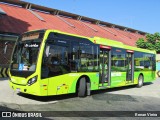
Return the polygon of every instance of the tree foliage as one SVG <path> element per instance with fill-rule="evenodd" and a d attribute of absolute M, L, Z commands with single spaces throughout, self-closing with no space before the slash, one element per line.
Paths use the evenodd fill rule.
<path fill-rule="evenodd" d="M 151 50 L 154 50 L 158 53 L 160 53 L 160 33 L 156 32 L 158 33 L 152 34 L 148 34 L 146 35 L 146 39 L 142 38 L 139 38 L 136 43 L 137 47 Z"/>

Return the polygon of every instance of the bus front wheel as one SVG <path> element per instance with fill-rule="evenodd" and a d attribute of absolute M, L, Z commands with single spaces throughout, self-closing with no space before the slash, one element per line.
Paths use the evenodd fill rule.
<path fill-rule="evenodd" d="M 79 82 L 78 91 L 78 97 L 85 97 L 86 95 L 87 86 L 86 85 L 86 81 L 85 77 L 82 77 Z"/>
<path fill-rule="evenodd" d="M 139 88 L 143 86 L 143 84 L 144 80 L 143 75 L 139 75 L 138 80 L 137 88 L 138 87 Z"/>

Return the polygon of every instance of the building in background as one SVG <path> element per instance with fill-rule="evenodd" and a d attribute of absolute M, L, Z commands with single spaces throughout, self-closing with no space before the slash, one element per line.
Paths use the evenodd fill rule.
<path fill-rule="evenodd" d="M 135 44 L 139 37 L 140 38 L 145 38 L 146 33 L 145 32 L 122 26 L 106 22 L 90 18 L 84 16 L 78 15 L 55 9 L 37 5 L 22 1 L 16 0 L 0 0 L 0 57 L 1 55 L 0 64 L 0 68 L 8 67 L 10 62 L 10 59 L 13 47 L 18 35 L 22 34 L 22 33 L 30 30 L 41 29 L 54 29 L 74 34 L 77 34 L 83 36 L 91 37 L 96 36 L 106 38 L 117 41 L 119 41 L 125 44 L 132 46 L 136 46 Z M 7 43 L 8 46 L 6 55 L 5 53 L 4 55 L 4 49 Z M 8 71 L 3 69 L 4 73 Z M 2 77 L 4 76 L 3 74 Z"/>

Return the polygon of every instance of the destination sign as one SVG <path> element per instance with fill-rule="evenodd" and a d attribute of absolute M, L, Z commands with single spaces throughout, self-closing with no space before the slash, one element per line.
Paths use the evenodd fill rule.
<path fill-rule="evenodd" d="M 31 40 L 40 38 L 39 37 L 39 33 L 32 33 L 30 34 L 26 34 L 22 36 L 22 41 Z"/>
<path fill-rule="evenodd" d="M 27 43 L 23 46 L 26 48 L 30 48 L 28 47 L 33 48 L 38 48 L 39 46 L 40 45 L 35 43 L 31 44 L 27 44 Z"/>

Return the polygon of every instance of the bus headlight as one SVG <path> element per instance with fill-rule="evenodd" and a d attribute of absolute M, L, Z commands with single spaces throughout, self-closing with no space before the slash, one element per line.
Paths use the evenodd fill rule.
<path fill-rule="evenodd" d="M 29 86 L 33 84 L 37 81 L 37 76 L 34 77 L 30 79 L 29 78 L 28 85 Z"/>

